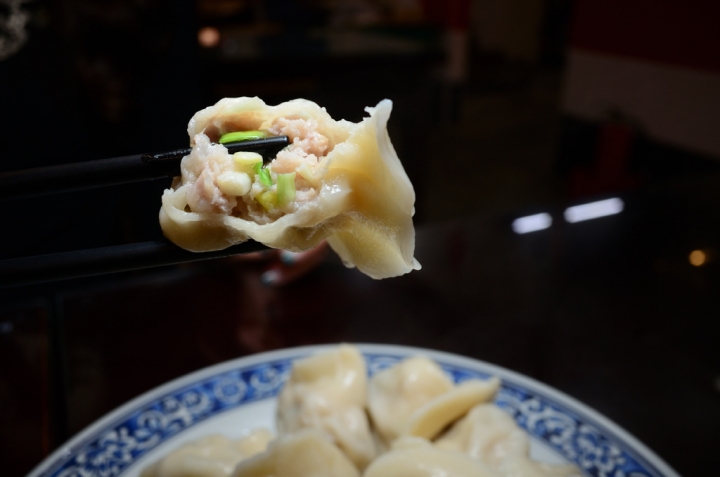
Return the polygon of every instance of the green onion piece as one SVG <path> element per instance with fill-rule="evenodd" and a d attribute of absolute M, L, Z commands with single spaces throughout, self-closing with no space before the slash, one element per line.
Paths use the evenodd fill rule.
<path fill-rule="evenodd" d="M 296 188 L 295 187 L 295 172 L 277 175 L 277 198 L 278 206 L 282 208 L 292 203 L 295 199 Z"/>
<path fill-rule="evenodd" d="M 256 200 L 260 203 L 265 210 L 269 212 L 275 209 L 277 205 L 277 195 L 274 191 L 268 190 L 256 196 Z"/>
<path fill-rule="evenodd" d="M 272 178 L 268 170 L 262 167 L 264 165 L 261 163 L 257 163 L 253 168 L 254 171 L 258 176 L 261 184 L 268 187 L 272 187 Z"/>
<path fill-rule="evenodd" d="M 220 137 L 219 142 L 220 144 L 224 144 L 243 141 L 252 140 L 262 139 L 268 137 L 267 133 L 260 131 L 238 131 L 224 134 Z"/>

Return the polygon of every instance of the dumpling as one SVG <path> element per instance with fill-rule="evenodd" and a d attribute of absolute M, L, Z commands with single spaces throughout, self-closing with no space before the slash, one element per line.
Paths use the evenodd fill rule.
<path fill-rule="evenodd" d="M 260 428 L 252 431 L 249 435 L 235 441 L 235 444 L 238 450 L 244 454 L 246 458 L 257 454 L 266 450 L 270 441 L 273 439 L 273 434 L 269 430 Z"/>
<path fill-rule="evenodd" d="M 513 456 L 506 459 L 502 462 L 498 468 L 499 473 L 504 477 L 514 477 L 518 476 L 527 477 L 583 477 L 578 467 L 570 464 L 552 464 L 537 462 L 532 460 L 526 456 Z"/>
<path fill-rule="evenodd" d="M 497 473 L 482 463 L 474 460 L 459 452 L 438 449 L 422 438 L 410 438 L 404 437 L 394 442 L 392 450 L 373 461 L 364 473 L 362 477 L 500 477 Z"/>
<path fill-rule="evenodd" d="M 498 467 L 502 461 L 511 456 L 524 456 L 529 454 L 529 440 L 525 432 L 517 426 L 512 417 L 493 404 L 480 404 L 472 409 L 465 417 L 453 425 L 446 433 L 436 440 L 435 445 L 439 448 L 463 452 L 494 467 Z"/>
<path fill-rule="evenodd" d="M 185 445 L 172 452 L 161 460 L 143 470 L 141 477 L 228 477 L 239 462 L 265 450 L 272 437 L 271 431 L 260 429 L 241 439 L 233 440 L 221 435 L 211 435 Z"/>
<path fill-rule="evenodd" d="M 461 452 L 496 469 L 502 476 L 545 477 L 581 476 L 578 468 L 572 465 L 539 463 L 531 460 L 529 456 L 529 439 L 526 433 L 518 427 L 512 417 L 493 404 L 480 404 L 472 409 L 466 417 L 456 423 L 445 434 L 435 441 L 435 446 L 440 449 Z"/>
<path fill-rule="evenodd" d="M 272 443 L 267 451 L 239 464 L 232 475 L 234 477 L 359 477 L 359 472 L 343 453 L 318 431 L 312 430 L 305 430 L 294 434 L 282 436 Z"/>
<path fill-rule="evenodd" d="M 474 379 L 455 386 L 436 363 L 424 357 L 414 357 L 406 360 L 373 376 L 369 388 L 369 411 L 375 426 L 387 443 L 400 436 L 412 436 L 431 439 L 447 426 L 465 414 L 476 404 L 491 400 L 499 389 L 500 381 L 496 377 L 486 381 Z"/>
<path fill-rule="evenodd" d="M 374 279 L 397 276 L 421 267 L 414 257 L 414 190 L 391 144 L 386 127 L 392 107 L 391 101 L 383 100 L 374 108 L 365 108 L 371 116 L 358 123 L 333 120 L 325 110 L 312 102 L 300 99 L 270 107 L 258 98 L 223 98 L 218 103 L 195 114 L 188 127 L 193 152 L 182 160 L 182 174 L 163 195 L 160 221 L 164 234 L 180 247 L 198 252 L 222 249 L 251 238 L 272 247 L 296 251 L 307 250 L 325 238 L 347 266 L 354 266 Z M 215 143 L 227 132 L 257 130 L 273 135 L 287 135 L 292 142 L 262 172 L 255 168 L 259 156 L 248 153 L 229 154 L 225 146 Z"/>
<path fill-rule="evenodd" d="M 451 390 L 454 386 L 452 382 L 435 362 L 425 357 L 412 357 L 374 375 L 370 380 L 368 392 L 368 407 L 374 426 L 386 442 L 391 442 L 401 434 L 411 417 L 412 413 L 433 399 Z"/>
<path fill-rule="evenodd" d="M 342 345 L 337 348 L 327 352 L 296 361 L 293 365 L 289 379 L 278 396 L 277 426 L 280 433 L 289 433 L 308 428 L 316 429 L 327 433 L 358 468 L 362 469 L 375 457 L 376 451 L 366 412 L 367 374 L 364 358 L 354 346 Z"/>
<path fill-rule="evenodd" d="M 500 381 L 496 376 L 487 381 L 475 379 L 465 381 L 451 390 L 430 401 L 414 412 L 403 430 L 401 435 L 422 437 L 428 439 L 434 438 L 447 426 L 465 414 L 476 405 L 493 399 L 500 386 Z"/>

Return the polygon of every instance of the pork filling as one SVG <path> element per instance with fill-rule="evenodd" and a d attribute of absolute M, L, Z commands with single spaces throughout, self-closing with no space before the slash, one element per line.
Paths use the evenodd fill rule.
<path fill-rule="evenodd" d="M 290 145 L 284 149 L 266 166 L 262 167 L 262 158 L 259 154 L 248 152 L 229 154 L 224 146 L 210 143 L 210 139 L 204 134 L 195 136 L 195 147 L 190 157 L 189 175 L 196 177 L 187 192 L 187 202 L 191 211 L 201 213 L 218 213 L 235 216 L 261 224 L 269 223 L 298 209 L 318 196 L 320 184 L 317 174 L 320 162 L 332 149 L 329 139 L 318 131 L 318 122 L 313 119 L 281 117 L 274 120 L 265 133 L 276 136 L 285 135 L 289 137 Z"/>

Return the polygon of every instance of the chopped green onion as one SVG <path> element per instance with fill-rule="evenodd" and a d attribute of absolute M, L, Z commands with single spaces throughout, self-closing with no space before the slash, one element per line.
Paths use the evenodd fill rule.
<path fill-rule="evenodd" d="M 220 137 L 219 142 L 220 144 L 224 144 L 243 141 L 252 140 L 262 139 L 268 137 L 267 133 L 260 131 L 238 131 L 224 134 Z"/>
<path fill-rule="evenodd" d="M 268 190 L 256 196 L 256 200 L 261 204 L 266 211 L 271 211 L 276 208 L 277 204 L 277 195 L 274 191 Z"/>
<path fill-rule="evenodd" d="M 282 208 L 292 203 L 295 199 L 296 188 L 295 187 L 295 172 L 284 174 L 278 174 L 277 179 L 277 198 L 278 206 Z"/>
<path fill-rule="evenodd" d="M 253 168 L 254 171 L 258 176 L 261 184 L 268 187 L 272 187 L 272 178 L 268 170 L 262 167 L 262 162 L 256 164 Z"/>

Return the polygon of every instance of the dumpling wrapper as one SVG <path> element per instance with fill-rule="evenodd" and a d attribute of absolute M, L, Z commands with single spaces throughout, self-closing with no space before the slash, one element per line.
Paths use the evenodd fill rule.
<path fill-rule="evenodd" d="M 509 457 L 502 462 L 497 470 L 505 477 L 514 477 L 518 476 L 527 477 L 582 477 L 583 475 L 577 466 L 570 464 L 551 464 L 534 461 L 525 456 Z"/>
<path fill-rule="evenodd" d="M 439 449 L 431 445 L 431 443 L 421 438 L 404 437 L 395 441 L 391 450 L 379 457 L 370 464 L 362 477 L 501 477 L 498 473 L 484 464 L 458 452 Z"/>
<path fill-rule="evenodd" d="M 509 457 L 518 456 L 525 456 L 529 454 L 529 439 L 526 433 L 518 427 L 512 417 L 493 404 L 486 403 L 475 406 L 465 417 L 454 424 L 448 431 L 435 441 L 436 446 L 443 449 L 463 452 L 494 467 L 499 466 L 502 461 Z"/>
<path fill-rule="evenodd" d="M 371 116 L 358 123 L 333 120 L 325 110 L 312 102 L 300 99 L 270 107 L 258 98 L 223 98 L 215 105 L 198 112 L 190 121 L 188 130 L 194 150 L 182 160 L 182 175 L 163 196 L 159 222 L 166 237 L 181 247 L 194 252 L 218 250 L 252 239 L 271 247 L 295 251 L 309 250 L 325 238 L 347 266 L 356 266 L 360 271 L 376 279 L 402 275 L 421 266 L 414 258 L 415 234 L 413 224 L 415 193 L 389 138 L 386 127 L 392 108 L 391 100 L 383 100 L 374 108 L 365 108 Z M 278 118 L 300 118 L 317 124 L 317 131 L 327 138 L 327 154 L 319 158 L 314 170 L 317 175 L 317 196 L 305 202 L 293 204 L 294 210 L 264 223 L 227 213 L 238 198 L 223 196 L 217 189 L 217 180 L 210 174 L 201 175 L 201 167 L 215 167 L 218 173 L 228 168 L 230 156 L 224 146 L 210 143 L 224 133 L 235 130 L 269 130 Z M 224 210 L 188 210 L 188 200 L 197 180 L 202 180 L 210 198 L 225 205 Z"/>
<path fill-rule="evenodd" d="M 464 453 L 474 459 L 482 462 L 497 470 L 500 474 L 510 477 L 520 476 L 525 477 L 557 477 L 580 476 L 581 472 L 576 466 L 568 464 L 550 464 L 537 462 L 530 459 L 530 444 L 528 435 L 519 427 L 512 417 L 493 404 L 485 403 L 476 406 L 462 419 L 455 423 L 448 431 L 435 441 L 435 446 L 440 449 Z"/>
<path fill-rule="evenodd" d="M 479 403 L 486 402 L 492 400 L 500 387 L 500 381 L 496 376 L 488 380 L 471 379 L 463 382 L 449 391 L 435 398 L 413 412 L 402 432 L 401 436 L 414 436 L 433 440 L 444 428 L 458 419 Z"/>
<path fill-rule="evenodd" d="M 430 401 L 454 388 L 454 384 L 444 373 L 438 364 L 425 357 L 412 357 L 374 375 L 370 380 L 368 392 L 368 408 L 374 424 L 378 432 L 387 443 L 391 442 L 398 437 L 406 426 L 414 412 Z"/>
<path fill-rule="evenodd" d="M 231 477 L 359 477 L 359 472 L 343 453 L 319 432 L 314 430 L 307 429 L 297 433 L 280 437 L 272 443 L 267 451 L 252 458 L 241 462 L 236 468 Z"/>
<path fill-rule="evenodd" d="M 259 453 L 264 451 L 272 438 L 272 434 L 269 430 L 259 429 L 247 436 L 237 440 L 233 440 L 221 435 L 210 435 L 184 445 L 169 454 L 159 461 L 143 470 L 140 477 L 226 477 L 230 476 L 238 463 Z"/>
<path fill-rule="evenodd" d="M 367 372 L 364 358 L 354 346 L 342 345 L 335 349 L 295 361 L 289 378 L 278 397 L 277 418 L 277 426 L 280 433 L 285 434 L 305 429 L 313 429 L 326 433 L 359 469 L 364 468 L 376 455 L 375 439 L 372 434 L 365 409 L 367 390 Z"/>

